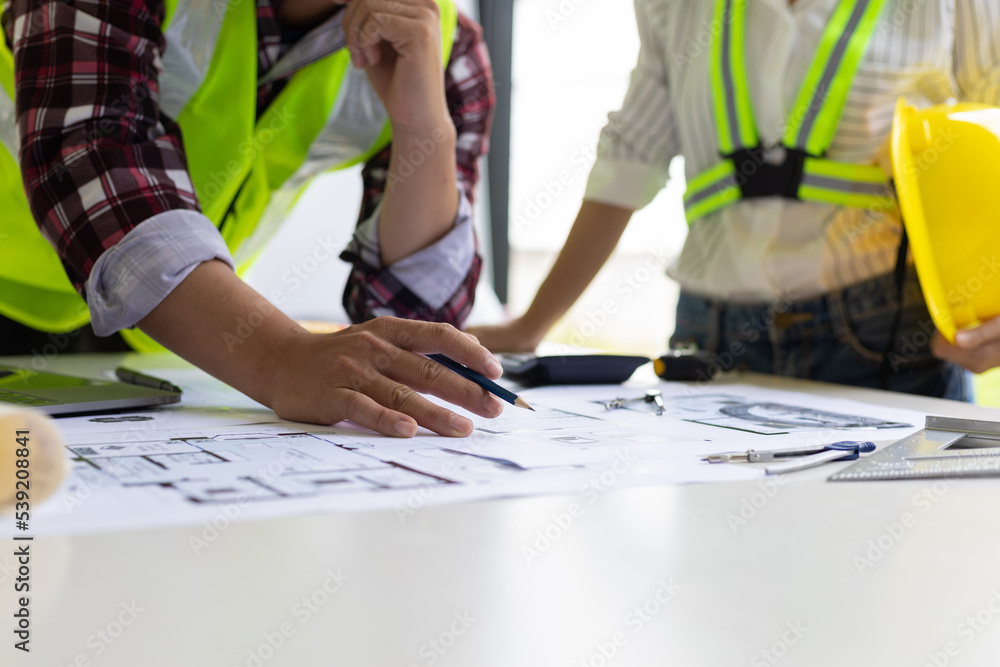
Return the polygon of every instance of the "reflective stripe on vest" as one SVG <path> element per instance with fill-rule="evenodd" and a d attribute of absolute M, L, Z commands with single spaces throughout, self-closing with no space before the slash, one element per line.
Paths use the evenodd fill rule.
<path fill-rule="evenodd" d="M 176 120 L 181 127 L 191 180 L 203 212 L 220 228 L 227 245 L 244 268 L 253 252 L 245 252 L 239 247 L 252 234 L 261 244 L 268 234 L 254 235 L 255 226 L 265 216 L 281 219 L 313 175 L 364 161 L 384 148 L 391 140 L 387 115 L 364 72 L 353 70 L 346 48 L 326 56 L 297 71 L 257 121 L 257 68 L 256 5 L 238 0 L 168 0 L 163 30 L 167 42 L 160 79 L 160 111 Z M 13 118 L 0 124 L 0 210 L 4 211 L 4 237 L 0 239 L 0 313 L 42 331 L 60 332 L 75 329 L 90 320 L 85 304 L 69 283 L 55 250 L 41 236 L 28 208 L 14 151 L 4 138 L 17 138 Z M 0 122 L 6 107 L 12 110 L 13 68 L 10 51 L 0 41 Z M 448 61 L 458 19 L 453 0 L 439 0 L 444 62 Z"/>
<path fill-rule="evenodd" d="M 12 156 L 16 156 L 18 152 L 18 143 L 15 110 L 13 97 L 14 86 L 12 72 L 12 54 L 8 51 L 0 51 L 0 60 L 6 60 L 6 63 L 0 63 L 0 72 L 11 71 L 11 77 L 3 76 L 0 80 L 0 147 Z"/>
<path fill-rule="evenodd" d="M 227 9 L 227 0 L 207 0 L 211 11 L 198 13 L 191 11 L 196 0 L 176 0 L 168 5 L 162 28 L 167 47 L 162 54 L 163 69 L 158 79 L 161 93 L 159 102 L 160 110 L 171 118 L 178 118 L 207 77 Z"/>
<path fill-rule="evenodd" d="M 832 143 L 855 74 L 871 40 L 887 0 L 841 0 L 832 15 L 791 112 L 779 152 L 784 156 L 777 166 L 768 158 L 776 152 L 762 149 L 753 114 L 745 67 L 745 32 L 747 0 L 716 0 L 714 22 L 722 27 L 714 37 L 711 60 L 713 107 L 719 150 L 725 160 L 689 179 L 684 201 L 688 224 L 750 196 L 778 196 L 830 204 L 887 211 L 896 208 L 883 171 L 877 166 L 842 163 L 822 158 Z M 778 181 L 762 189 L 755 180 L 781 173 Z"/>

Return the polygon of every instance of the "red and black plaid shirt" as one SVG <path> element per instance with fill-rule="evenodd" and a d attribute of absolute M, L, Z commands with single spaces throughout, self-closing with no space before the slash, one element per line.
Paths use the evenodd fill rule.
<path fill-rule="evenodd" d="M 159 111 L 158 66 L 165 44 L 161 29 L 165 3 L 152 0 L 102 0 L 52 3 L 39 0 L 9 0 L 4 4 L 3 23 L 5 36 L 14 53 L 17 116 L 21 143 L 20 166 L 31 210 L 43 233 L 56 248 L 72 282 L 80 292 L 99 257 L 141 222 L 157 214 L 176 209 L 199 210 L 198 199 L 188 184 L 173 178 L 169 172 L 188 171 L 180 127 Z M 461 13 L 446 73 L 446 99 L 457 131 L 456 170 L 459 185 L 471 201 L 478 178 L 477 158 L 486 153 L 494 100 L 491 66 L 479 27 Z M 357 322 L 368 318 L 375 308 L 390 307 L 398 316 L 461 323 L 471 306 L 482 262 L 477 255 L 464 282 L 444 306 L 433 310 L 384 268 L 367 265 L 355 256 L 347 257 L 354 266 L 343 298 L 350 317 Z M 287 47 L 275 14 L 281 0 L 257 0 L 258 72 L 263 76 Z M 364 194 L 359 220 L 369 217 L 384 192 L 391 147 L 368 162 L 363 172 Z M 258 116 L 266 109 L 286 81 L 280 80 L 260 88 Z M 32 21 L 31 38 L 14 43 L 14 24 L 18 19 Z M 69 12 L 75 20 L 52 20 L 56 12 Z M 83 33 L 75 28 L 80 19 L 91 22 Z"/>

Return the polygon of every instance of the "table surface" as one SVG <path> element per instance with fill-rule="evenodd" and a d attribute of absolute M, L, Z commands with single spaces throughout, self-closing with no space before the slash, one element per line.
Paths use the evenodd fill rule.
<path fill-rule="evenodd" d="M 992 509 L 1000 504 L 1000 482 L 988 480 L 827 483 L 825 478 L 847 463 L 824 468 L 750 482 L 633 488 L 608 491 L 569 523 L 566 509 L 577 497 L 560 495 L 426 507 L 402 522 L 393 510 L 250 522 L 219 522 L 221 532 L 204 525 L 138 532 L 40 539 L 32 543 L 32 654 L 12 649 L 13 559 L 0 551 L 1 628 L 3 665 L 244 666 L 377 665 L 505 666 L 704 665 L 994 665 L 1000 644 L 1000 535 Z M 744 374 L 730 380 L 954 416 L 1000 420 L 996 410 L 941 400 Z M 118 362 L 119 357 L 67 356 L 54 360 L 51 369 L 86 374 Z M 165 362 L 134 356 L 129 364 L 161 368 Z"/>

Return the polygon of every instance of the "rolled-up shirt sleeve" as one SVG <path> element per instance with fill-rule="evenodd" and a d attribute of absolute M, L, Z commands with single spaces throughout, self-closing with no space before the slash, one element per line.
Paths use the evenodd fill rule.
<path fill-rule="evenodd" d="M 233 259 L 219 232 L 208 218 L 196 211 L 174 210 L 154 216 L 133 229 L 114 246 L 101 255 L 90 274 L 85 288 L 94 332 L 99 336 L 109 335 L 121 329 L 132 327 L 148 314 L 202 262 L 215 259 L 225 262 L 235 271 Z"/>
<path fill-rule="evenodd" d="M 450 231 L 434 243 L 382 269 L 374 267 L 380 267 L 380 250 L 378 240 L 378 228 L 381 206 L 381 201 L 371 216 L 359 224 L 343 256 L 381 283 L 392 282 L 405 286 L 416 298 L 423 302 L 431 313 L 441 311 L 465 282 L 476 258 L 476 244 L 472 221 L 472 205 L 464 193 L 458 191 L 459 205 L 455 220 Z M 400 305 L 394 300 L 392 291 L 376 289 L 373 295 L 375 302 L 370 310 L 373 316 L 397 314 L 394 309 Z"/>
<path fill-rule="evenodd" d="M 631 75 L 629 88 L 620 110 L 610 113 L 608 123 L 601 132 L 596 161 L 589 176 L 584 199 L 638 211 L 650 202 L 667 183 L 670 162 L 680 151 L 676 124 L 671 104 L 667 73 L 666 42 L 662 21 L 650 15 L 646 2 L 639 0 L 635 4 L 640 43 L 638 62 Z"/>

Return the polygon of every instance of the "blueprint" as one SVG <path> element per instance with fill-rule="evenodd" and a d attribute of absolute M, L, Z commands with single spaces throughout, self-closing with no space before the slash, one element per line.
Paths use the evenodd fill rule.
<path fill-rule="evenodd" d="M 707 464 L 700 459 L 707 454 L 738 449 L 792 446 L 807 440 L 830 442 L 848 439 L 896 441 L 923 423 L 923 413 L 738 385 L 704 388 L 668 383 L 655 385 L 663 397 L 666 411 L 659 416 L 640 400 L 620 409 L 605 409 L 608 399 L 642 396 L 650 386 L 604 386 L 541 388 L 521 392 L 537 412 L 510 408 L 493 420 L 471 416 L 477 428 L 469 438 L 444 438 L 423 430 L 413 439 L 387 438 L 348 423 L 319 426 L 280 421 L 272 412 L 197 371 L 167 369 L 155 373 L 185 388 L 182 404 L 147 412 L 59 419 L 72 471 L 58 493 L 35 512 L 33 527 L 39 535 L 101 532 L 176 525 L 197 525 L 343 511 L 395 510 L 402 521 L 424 507 L 443 503 L 553 493 L 581 493 L 640 485 L 757 479 L 762 473 L 758 467 Z"/>

